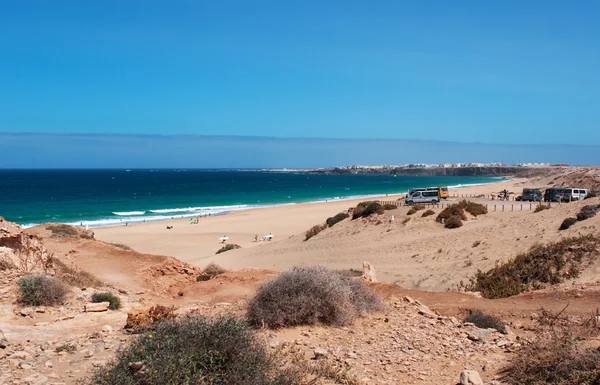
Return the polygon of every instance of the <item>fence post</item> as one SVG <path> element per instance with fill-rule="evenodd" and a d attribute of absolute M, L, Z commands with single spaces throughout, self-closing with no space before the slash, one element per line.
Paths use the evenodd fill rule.
<path fill-rule="evenodd" d="M 503 203 L 502 208 L 502 212 L 504 212 L 504 208 L 505 206 Z"/>
<path fill-rule="evenodd" d="M 514 211 L 514 204 L 511 204 L 511 211 Z"/>
<path fill-rule="evenodd" d="M 521 204 L 521 211 L 523 211 L 523 204 Z"/>
<path fill-rule="evenodd" d="M 530 209 L 528 210 L 532 210 L 532 204 L 530 201 Z"/>
<path fill-rule="evenodd" d="M 497 209 L 496 205 L 497 206 L 495 203 L 494 208 L 494 213 Z"/>

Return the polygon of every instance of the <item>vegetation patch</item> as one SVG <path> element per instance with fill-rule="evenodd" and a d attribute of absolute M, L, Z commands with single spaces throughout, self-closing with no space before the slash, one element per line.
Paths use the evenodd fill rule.
<path fill-rule="evenodd" d="M 432 210 L 430 209 L 423 212 L 422 216 L 423 218 L 431 216 L 435 214 L 436 213 Z"/>
<path fill-rule="evenodd" d="M 584 199 L 584 200 L 592 198 L 594 198 L 598 197 L 599 193 L 596 191 L 591 191 Z"/>
<path fill-rule="evenodd" d="M 482 296 L 486 298 L 503 298 L 512 296 L 531 289 L 541 288 L 546 284 L 553 285 L 558 284 L 567 279 L 576 278 L 580 275 L 582 269 L 592 263 L 597 257 L 600 252 L 600 237 L 593 235 L 585 235 L 581 236 L 566 238 L 560 241 L 543 245 L 536 245 L 527 252 L 518 255 L 514 258 L 486 272 L 478 271 L 466 290 L 481 292 Z"/>
<path fill-rule="evenodd" d="M 550 209 L 550 206 L 545 205 L 541 204 L 535 208 L 534 213 L 537 213 L 546 210 Z"/>
<path fill-rule="evenodd" d="M 226 244 L 226 245 L 220 248 L 216 253 L 217 254 L 236 249 L 240 249 L 242 247 L 236 244 Z"/>
<path fill-rule="evenodd" d="M 577 219 L 572 217 L 568 217 L 570 218 L 566 218 L 561 224 L 559 228 L 559 230 L 566 230 L 576 223 L 577 223 Z"/>
<path fill-rule="evenodd" d="M 46 226 L 46 230 L 50 230 L 53 237 L 57 238 L 66 237 L 75 237 L 79 236 L 78 232 L 76 228 L 72 226 L 63 224 L 54 224 Z"/>
<path fill-rule="evenodd" d="M 384 210 L 388 211 L 389 210 L 394 210 L 398 208 L 398 206 L 395 206 L 397 205 L 387 203 L 382 206 Z"/>
<path fill-rule="evenodd" d="M 594 217 L 600 209 L 600 205 L 585 205 L 580 211 L 577 215 L 576 217 L 577 221 L 582 221 Z"/>
<path fill-rule="evenodd" d="M 481 204 L 475 203 L 465 200 L 464 200 L 456 204 L 451 205 L 442 210 L 437 216 L 436 221 L 445 225 L 445 227 L 451 229 L 460 227 L 463 225 L 463 221 L 467 219 L 465 211 L 476 217 L 488 213 L 487 207 Z"/>
<path fill-rule="evenodd" d="M 262 285 L 255 296 L 250 301 L 248 311 L 248 319 L 251 324 L 275 329 L 285 327 L 305 325 L 346 325 L 350 324 L 363 313 L 377 310 L 381 308 L 381 302 L 361 281 L 349 278 L 334 271 L 318 266 L 295 267 Z"/>
<path fill-rule="evenodd" d="M 64 283 L 69 285 L 81 288 L 94 287 L 99 287 L 103 286 L 103 282 L 99 280 L 96 276 L 88 272 L 78 268 L 74 265 L 70 267 L 65 264 L 61 261 L 53 257 L 51 261 L 56 273 L 56 278 L 57 278 Z"/>
<path fill-rule="evenodd" d="M 404 225 L 408 223 L 410 221 L 411 217 L 409 217 L 405 218 L 402 222 L 403 225 L 404 223 Z"/>
<path fill-rule="evenodd" d="M 327 218 L 326 222 L 329 227 L 331 227 L 345 219 L 349 217 L 350 216 L 348 213 L 344 212 L 341 212 L 332 217 Z"/>
<path fill-rule="evenodd" d="M 319 224 L 321 225 L 316 225 L 314 226 L 310 229 L 305 232 L 305 242 L 319 233 L 327 228 L 327 224 Z"/>
<path fill-rule="evenodd" d="M 384 210 L 382 205 L 377 202 L 368 201 L 358 203 L 353 213 L 352 219 L 365 218 L 371 215 L 376 214 L 383 214 L 385 210 Z"/>
<path fill-rule="evenodd" d="M 120 249 L 127 251 L 132 251 L 134 250 L 130 247 L 124 244 L 119 243 L 115 243 L 105 242 L 107 244 Z"/>
<path fill-rule="evenodd" d="M 416 213 L 421 210 L 424 210 L 425 208 L 425 206 L 421 205 L 413 205 L 409 210 L 407 213 L 407 215 L 412 215 Z"/>
<path fill-rule="evenodd" d="M 501 333 L 506 333 L 505 323 L 499 318 L 480 311 L 469 311 L 465 318 L 464 317 L 464 322 L 469 322 L 480 328 L 486 329 L 491 328 L 495 329 Z"/>
<path fill-rule="evenodd" d="M 63 304 L 68 290 L 66 286 L 60 281 L 53 277 L 42 275 L 27 275 L 17 281 L 18 292 L 18 296 L 17 300 L 19 304 L 30 306 L 53 306 Z"/>
<path fill-rule="evenodd" d="M 192 384 L 221 384 L 290 385 L 298 383 L 297 378 L 281 368 L 267 351 L 262 343 L 245 323 L 231 316 L 209 319 L 198 317 L 190 317 L 162 322 L 150 333 L 143 333 L 125 349 L 118 354 L 115 360 L 96 370 L 89 383 L 101 385 L 160 384 L 185 385 Z"/>
<path fill-rule="evenodd" d="M 116 310 L 120 309 L 121 305 L 121 302 L 119 297 L 111 293 L 107 292 L 101 292 L 97 293 L 93 293 L 91 300 L 93 303 L 108 302 L 109 302 L 109 309 L 112 310 Z"/>

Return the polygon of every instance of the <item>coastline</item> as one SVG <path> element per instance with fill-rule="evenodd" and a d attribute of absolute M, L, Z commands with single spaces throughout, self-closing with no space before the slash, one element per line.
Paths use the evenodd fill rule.
<path fill-rule="evenodd" d="M 206 264 L 207 258 L 213 257 L 215 253 L 223 244 L 218 239 L 226 235 L 231 243 L 239 244 L 244 249 L 264 246 L 278 241 L 300 236 L 307 230 L 317 224 L 322 223 L 329 217 L 355 206 L 365 198 L 307 203 L 282 206 L 276 206 L 235 211 L 228 214 L 201 218 L 197 224 L 189 224 L 189 219 L 176 218 L 172 220 L 134 224 L 127 226 L 106 227 L 94 229 L 96 239 L 111 243 L 124 244 L 139 252 L 173 256 L 186 262 L 199 266 Z M 484 194 L 500 191 L 505 188 L 513 190 L 525 182 L 521 179 L 508 179 L 490 183 L 450 189 L 450 194 Z M 271 233 L 275 236 L 272 242 L 254 242 L 255 236 L 261 237 Z M 388 194 L 388 197 L 379 195 L 380 200 L 396 200 L 404 194 Z M 450 198 L 448 202 L 457 201 Z M 165 228 L 173 225 L 172 229 Z"/>
<path fill-rule="evenodd" d="M 399 196 L 409 193 L 406 191 L 395 191 L 388 193 L 381 193 L 329 198 L 325 197 L 314 200 L 283 203 L 275 203 L 260 205 L 244 204 L 201 207 L 195 207 L 124 212 L 111 212 L 117 217 L 90 220 L 86 219 L 75 221 L 63 221 L 21 224 L 21 228 L 28 228 L 49 223 L 62 223 L 82 228 L 97 229 L 112 227 L 133 226 L 150 223 L 170 222 L 179 220 L 184 221 L 189 221 L 196 218 L 201 219 L 208 217 L 223 216 L 242 211 L 266 209 L 270 208 L 312 204 L 355 201 L 362 201 L 368 199 L 375 199 L 384 200 L 395 195 L 394 201 Z M 508 177 L 489 177 L 493 180 L 489 182 L 460 184 L 447 186 L 450 190 L 462 189 L 484 185 L 488 185 L 513 180 Z M 147 217 L 145 213 L 155 214 Z"/>

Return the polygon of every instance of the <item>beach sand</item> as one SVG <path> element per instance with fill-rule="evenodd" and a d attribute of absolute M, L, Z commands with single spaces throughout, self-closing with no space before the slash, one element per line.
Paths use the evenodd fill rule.
<path fill-rule="evenodd" d="M 244 249 L 264 246 L 271 243 L 280 242 L 294 236 L 300 236 L 311 227 L 324 222 L 326 218 L 347 210 L 365 199 L 348 200 L 289 205 L 239 211 L 224 215 L 201 218 L 198 224 L 189 224 L 189 218 L 124 226 L 94 229 L 96 238 L 107 242 L 124 244 L 140 252 L 172 256 L 195 265 L 202 266 L 207 263 L 207 258 L 214 256 L 215 252 L 223 246 L 219 240 L 223 235 L 229 238 L 228 243 L 238 244 Z M 474 195 L 496 193 L 506 188 L 510 191 L 520 192 L 524 181 L 519 179 L 501 181 L 489 184 L 450 190 L 450 194 Z M 255 234 L 260 238 L 270 233 L 274 235 L 273 241 L 265 242 L 254 242 Z M 370 200 L 395 201 L 402 195 L 388 195 Z M 242 259 L 235 268 L 247 268 Z M 167 225 L 172 225 L 174 229 L 166 230 Z"/>

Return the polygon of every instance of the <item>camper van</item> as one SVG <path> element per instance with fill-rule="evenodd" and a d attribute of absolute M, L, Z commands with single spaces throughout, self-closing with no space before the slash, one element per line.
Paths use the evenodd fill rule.
<path fill-rule="evenodd" d="M 409 191 L 409 196 L 418 191 L 437 191 L 440 199 L 447 199 L 449 196 L 448 187 L 446 186 L 440 186 L 436 187 L 422 188 L 413 189 Z"/>
<path fill-rule="evenodd" d="M 413 191 L 413 193 L 408 195 L 404 203 L 408 205 L 413 204 L 424 204 L 439 203 L 440 197 L 439 190 L 436 189 L 432 190 L 424 190 L 418 189 Z"/>

